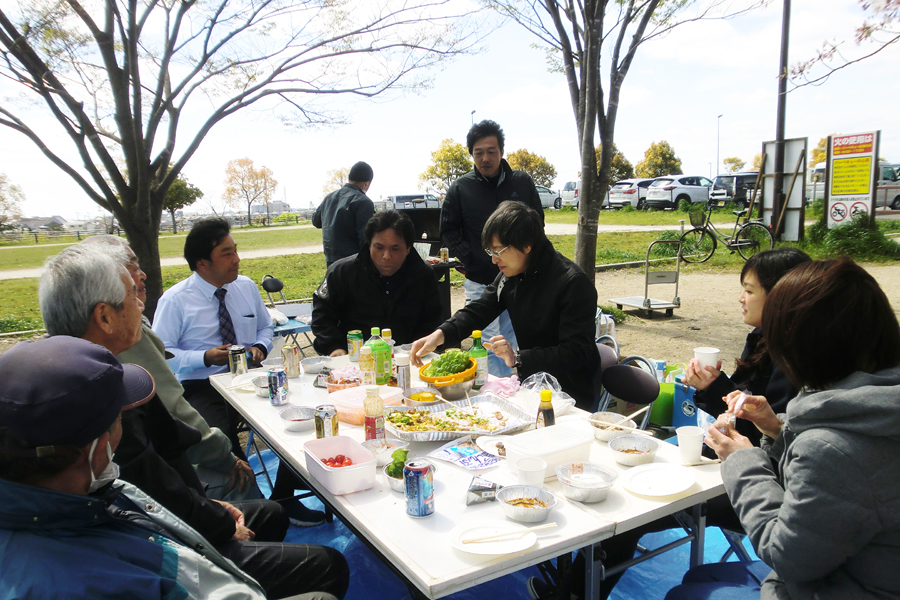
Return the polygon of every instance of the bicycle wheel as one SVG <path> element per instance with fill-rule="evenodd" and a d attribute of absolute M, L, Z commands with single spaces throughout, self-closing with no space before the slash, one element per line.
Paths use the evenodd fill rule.
<path fill-rule="evenodd" d="M 764 224 L 752 222 L 745 225 L 739 230 L 731 246 L 736 248 L 741 256 L 746 260 L 760 251 L 774 248 L 774 239 L 769 229 Z"/>
<path fill-rule="evenodd" d="M 695 228 L 686 232 L 681 238 L 682 247 L 681 250 L 681 257 L 685 262 L 694 263 L 701 263 L 707 261 L 715 251 L 717 243 L 715 237 L 710 234 L 705 228 Z"/>

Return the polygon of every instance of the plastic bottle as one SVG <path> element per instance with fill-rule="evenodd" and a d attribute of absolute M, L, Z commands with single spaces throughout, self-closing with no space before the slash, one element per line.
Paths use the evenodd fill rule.
<path fill-rule="evenodd" d="M 359 361 L 359 367 L 361 375 L 361 385 L 375 385 L 376 381 L 375 366 L 375 357 L 370 346 L 364 346 L 360 348 Z"/>
<path fill-rule="evenodd" d="M 403 390 L 409 389 L 411 385 L 410 359 L 408 354 L 400 353 L 395 356 L 395 362 L 397 370 L 397 387 Z"/>
<path fill-rule="evenodd" d="M 538 428 L 556 425 L 555 424 L 555 414 L 552 405 L 552 391 L 546 389 L 540 391 L 540 403 L 536 420 L 536 425 Z"/>
<path fill-rule="evenodd" d="M 385 436 L 384 428 L 383 401 L 379 393 L 379 387 L 376 385 L 370 385 L 365 387 L 366 391 L 363 406 L 365 414 L 364 426 L 366 440 L 383 440 Z"/>
<path fill-rule="evenodd" d="M 395 343 L 392 337 L 392 331 L 390 328 L 386 328 L 381 331 L 381 336 L 384 341 L 390 346 L 391 352 L 392 377 L 396 378 L 397 374 L 397 367 L 395 357 Z"/>
<path fill-rule="evenodd" d="M 468 355 L 476 361 L 476 374 L 475 381 L 473 385 L 473 390 L 479 390 L 486 382 L 488 370 L 488 353 L 482 343 L 482 330 L 474 330 L 472 333 L 473 343 Z"/>
<path fill-rule="evenodd" d="M 371 330 L 371 336 L 365 345 L 371 348 L 373 356 L 375 357 L 375 371 L 376 383 L 380 385 L 386 385 L 390 380 L 392 374 L 391 361 L 391 352 L 390 347 L 380 336 L 380 329 L 374 326 Z"/>

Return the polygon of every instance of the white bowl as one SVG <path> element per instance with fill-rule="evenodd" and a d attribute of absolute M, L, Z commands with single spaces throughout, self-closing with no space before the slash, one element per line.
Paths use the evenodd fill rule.
<path fill-rule="evenodd" d="M 293 406 L 280 411 L 279 415 L 286 431 L 304 431 L 314 427 L 315 419 L 315 412 L 314 408 Z"/>
<path fill-rule="evenodd" d="M 311 374 L 318 374 L 324 366 L 331 364 L 331 357 L 321 356 L 303 358 L 300 363 L 303 368 L 304 373 Z"/>
<path fill-rule="evenodd" d="M 656 453 L 660 447 L 660 443 L 656 440 L 645 436 L 631 435 L 621 435 L 610 440 L 609 447 L 613 452 L 616 462 L 626 466 L 635 466 L 650 463 L 654 460 Z M 628 450 L 636 450 L 640 452 L 625 452 Z"/>
<path fill-rule="evenodd" d="M 555 471 L 565 496 L 572 500 L 588 503 L 598 502 L 606 499 L 617 477 L 616 472 L 603 466 L 587 462 L 576 462 L 562 464 L 556 467 Z"/>
<path fill-rule="evenodd" d="M 282 356 L 276 356 L 271 356 L 262 361 L 261 365 L 266 368 L 269 368 L 277 366 L 283 366 L 284 360 Z"/>
<path fill-rule="evenodd" d="M 268 379 L 268 375 L 253 378 L 252 382 L 257 396 L 269 399 Z"/>
<path fill-rule="evenodd" d="M 558 502 L 556 496 L 548 490 L 538 487 L 519 485 L 505 486 L 497 493 L 496 498 L 500 503 L 507 517 L 516 521 L 528 523 L 536 523 L 544 521 Z M 509 504 L 509 502 L 523 498 L 533 498 L 542 503 L 543 507 L 526 507 Z"/>
<path fill-rule="evenodd" d="M 363 447 L 370 451 L 376 458 L 376 466 L 384 466 L 392 461 L 392 454 L 395 450 L 409 447 L 409 442 L 393 439 L 386 439 L 382 440 L 368 440 L 362 443 Z"/>
<path fill-rule="evenodd" d="M 591 423 L 594 433 L 596 439 L 607 442 L 613 438 L 627 433 L 627 431 L 620 429 L 603 429 L 604 425 L 599 425 L 595 423 Z M 591 419 L 606 422 L 611 424 L 616 423 L 622 420 L 623 415 L 613 412 L 598 412 L 591 415 Z M 632 428 L 638 428 L 634 420 L 628 420 L 621 424 Z"/>

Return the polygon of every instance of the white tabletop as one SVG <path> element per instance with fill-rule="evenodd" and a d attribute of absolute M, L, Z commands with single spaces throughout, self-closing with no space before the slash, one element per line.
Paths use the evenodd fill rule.
<path fill-rule="evenodd" d="M 545 484 L 560 500 L 546 522 L 557 522 L 558 528 L 537 532 L 538 542 L 527 550 L 503 556 L 484 556 L 462 552 L 453 548 L 447 539 L 449 532 L 458 525 L 493 520 L 508 521 L 498 503 L 490 502 L 469 506 L 465 504 L 466 491 L 474 473 L 446 462 L 436 461 L 438 468 L 435 474 L 435 514 L 425 518 L 412 518 L 406 515 L 404 495 L 388 488 L 379 467 L 374 487 L 368 490 L 335 497 L 308 474 L 303 444 L 316 436 L 313 429 L 298 433 L 285 431 L 278 413 L 286 407 L 275 407 L 253 392 L 229 390 L 231 375 L 221 374 L 210 378 L 212 383 L 279 455 L 286 458 L 294 468 L 339 515 L 345 522 L 362 535 L 398 570 L 427 597 L 439 598 L 592 544 L 725 493 L 717 464 L 693 468 L 697 482 L 685 492 L 662 498 L 638 497 L 621 487 L 621 476 L 629 469 L 614 462 L 606 443 L 594 440 L 591 445 L 591 461 L 613 467 L 621 475 L 606 501 L 594 504 L 573 503 L 565 498 L 557 481 L 549 479 Z M 291 405 L 312 407 L 327 402 L 327 391 L 312 385 L 313 375 L 289 380 Z M 476 473 L 501 484 L 516 483 L 503 460 L 499 466 Z M 557 422 L 590 431 L 590 425 L 581 419 L 583 412 L 572 409 L 572 414 L 559 417 Z M 678 448 L 663 442 L 656 458 L 657 463 L 678 461 Z M 435 443 L 411 443 L 410 456 L 423 456 L 443 444 Z M 339 433 L 359 441 L 364 439 L 364 428 L 341 423 Z"/>

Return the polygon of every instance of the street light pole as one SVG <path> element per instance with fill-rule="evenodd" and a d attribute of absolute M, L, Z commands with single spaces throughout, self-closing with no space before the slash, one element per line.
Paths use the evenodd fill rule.
<path fill-rule="evenodd" d="M 472 110 L 471 113 L 472 125 L 474 125 L 474 115 L 476 111 L 477 110 Z"/>
<path fill-rule="evenodd" d="M 719 114 L 717 118 L 717 149 L 716 172 L 716 176 L 718 175 L 719 165 L 720 165 L 719 161 L 720 139 L 720 121 L 723 114 Z"/>

